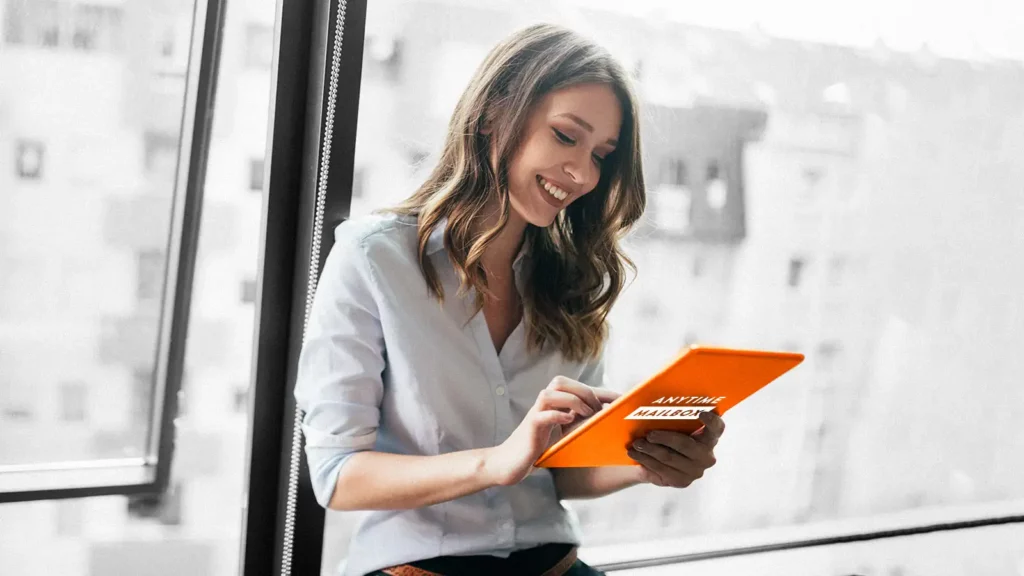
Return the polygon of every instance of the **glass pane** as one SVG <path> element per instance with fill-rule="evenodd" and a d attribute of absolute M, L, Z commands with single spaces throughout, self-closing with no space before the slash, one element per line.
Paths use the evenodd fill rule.
<path fill-rule="evenodd" d="M 968 574 L 983 574 L 987 576 L 1024 576 L 1024 524 L 1006 525 L 928 534 L 749 555 L 645 568 L 608 571 L 615 576 L 675 576 L 679 574 L 699 574 L 707 576 L 732 576 L 740 574 L 756 574 L 760 576 L 819 576 L 825 574 L 898 576 L 924 574 L 931 576 L 960 576 Z M 580 556 L 589 562 L 595 561 L 585 552 Z"/>
<path fill-rule="evenodd" d="M 84 54 L 63 42 L 65 28 L 59 28 L 57 46 L 6 42 L 0 51 L 0 237 L 0 314 L 7 339 L 0 345 L 0 399 L 16 401 L 0 419 L 0 455 L 4 462 L 139 453 L 145 445 L 137 436 L 149 423 L 153 389 L 151 366 L 161 298 L 165 298 L 166 245 L 193 13 L 191 2 L 95 3 L 122 9 L 120 41 L 133 49 Z M 250 160 L 265 155 L 271 72 L 266 66 L 248 66 L 249 28 L 274 29 L 275 1 L 227 2 L 222 56 L 192 298 L 184 377 L 175 424 L 175 448 L 169 492 L 158 499 L 117 496 L 0 505 L 0 573 L 32 576 L 230 575 L 238 572 L 244 499 L 250 375 L 262 194 L 250 190 Z M 25 171 L 40 173 L 38 180 L 18 178 L 16 137 L 45 144 L 41 163 L 26 155 Z M 22 14 L 36 14 L 37 0 L 5 4 L 2 30 L 10 33 L 12 6 Z M 90 130 L 88 137 L 76 135 L 81 124 Z"/>
<path fill-rule="evenodd" d="M 1016 263 L 1024 251 L 1024 47 L 1015 31 L 1022 25 L 1010 0 L 972 18 L 955 38 L 905 16 L 890 3 L 825 10 L 731 2 L 695 6 L 666 2 L 572 2 L 490 3 L 427 0 L 405 3 L 372 2 L 369 7 L 356 152 L 355 215 L 393 204 L 413 193 L 434 167 L 453 106 L 479 62 L 500 37 L 536 21 L 561 23 L 599 40 L 632 72 L 642 98 L 644 155 L 650 207 L 626 245 L 640 272 L 615 306 L 607 362 L 609 385 L 622 391 L 640 382 L 692 343 L 801 351 L 808 361 L 727 415 L 729 429 L 717 451 L 719 464 L 689 489 L 679 491 L 643 486 L 593 501 L 569 503 L 580 515 L 587 545 L 722 533 L 1024 497 L 1020 459 L 1024 438 L 1016 424 L 1024 415 L 1023 358 L 1016 350 L 1024 335 L 1024 272 Z M 341 559 L 358 514 L 329 514 L 325 571 Z M 944 17 L 973 11 L 962 1 L 942 6 Z"/>
<path fill-rule="evenodd" d="M 184 102 L 193 1 L 135 3 L 52 0 L 3 0 L 0 4 L 3 48 L 0 52 L 0 254 L 0 444 L 0 471 L 58 468 L 73 470 L 89 460 L 89 467 L 131 468 L 154 463 L 163 365 L 160 338 L 171 312 L 167 260 L 176 248 L 171 238 L 176 225 L 176 170 Z"/>

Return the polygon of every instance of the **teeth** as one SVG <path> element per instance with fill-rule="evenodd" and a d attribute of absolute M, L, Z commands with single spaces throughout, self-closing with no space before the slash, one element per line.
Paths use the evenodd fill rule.
<path fill-rule="evenodd" d="M 539 181 L 542 185 L 545 190 L 554 197 L 559 200 L 564 200 L 568 197 L 568 193 L 556 186 L 546 181 L 543 177 L 539 177 Z"/>

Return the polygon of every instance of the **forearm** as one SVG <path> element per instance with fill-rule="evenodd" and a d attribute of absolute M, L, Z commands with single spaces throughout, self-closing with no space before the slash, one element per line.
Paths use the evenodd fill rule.
<path fill-rule="evenodd" d="M 356 453 L 343 466 L 328 507 L 335 510 L 394 510 L 419 508 L 451 500 L 486 489 L 497 484 L 488 472 L 486 465 L 487 449 L 477 449 L 432 456 L 403 455 L 369 451 Z"/>
<path fill-rule="evenodd" d="M 641 483 L 641 466 L 615 466 L 613 467 L 578 468 L 560 468 L 552 469 L 557 492 L 560 499 L 584 499 L 601 497 Z"/>

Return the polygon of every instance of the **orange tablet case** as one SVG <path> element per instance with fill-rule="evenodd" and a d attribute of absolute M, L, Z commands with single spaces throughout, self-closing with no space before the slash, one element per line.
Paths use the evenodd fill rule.
<path fill-rule="evenodd" d="M 803 361 L 804 356 L 798 353 L 729 349 L 694 345 L 689 348 L 665 369 L 617 399 L 546 450 L 534 465 L 540 467 L 581 467 L 627 465 L 637 464 L 627 456 L 626 448 L 634 440 L 655 429 L 677 430 L 691 434 L 704 425 L 698 418 L 699 412 L 715 410 L 721 416 L 731 408 Z"/>

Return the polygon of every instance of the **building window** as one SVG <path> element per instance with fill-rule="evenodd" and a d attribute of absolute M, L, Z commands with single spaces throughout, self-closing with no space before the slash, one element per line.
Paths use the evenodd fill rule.
<path fill-rule="evenodd" d="M 708 164 L 706 170 L 706 200 L 709 207 L 716 212 L 723 210 L 728 202 L 728 185 L 717 161 L 712 160 Z"/>
<path fill-rule="evenodd" d="M 842 352 L 842 347 L 839 342 L 831 341 L 827 341 L 819 344 L 816 356 L 816 360 L 819 370 L 826 372 L 832 371 L 836 369 Z"/>
<path fill-rule="evenodd" d="M 16 3 L 8 2 L 4 32 L 5 40 L 11 44 L 50 47 L 69 47 L 76 50 L 90 52 L 95 51 L 118 52 L 122 45 L 122 8 L 118 6 L 107 6 L 43 0 Z"/>
<path fill-rule="evenodd" d="M 637 309 L 637 316 L 641 318 L 652 319 L 657 319 L 661 311 L 658 300 L 654 298 L 644 298 L 640 303 Z"/>
<path fill-rule="evenodd" d="M 829 284 L 833 287 L 840 287 L 843 283 L 848 263 L 848 259 L 844 256 L 833 256 L 829 265 Z"/>
<path fill-rule="evenodd" d="M 25 180 L 37 180 L 42 178 L 45 156 L 45 147 L 41 142 L 35 141 L 21 141 L 17 143 L 15 163 L 18 177 Z"/>
<path fill-rule="evenodd" d="M 137 286 L 136 295 L 138 300 L 143 301 L 153 300 L 159 298 L 162 292 L 164 275 L 164 253 L 160 250 L 145 250 L 137 253 Z"/>
<path fill-rule="evenodd" d="M 273 28 L 262 24 L 249 24 L 246 29 L 246 44 L 245 63 L 247 67 L 262 69 L 270 69 L 272 64 L 273 50 Z"/>
<path fill-rule="evenodd" d="M 34 417 L 32 410 L 26 407 L 20 406 L 5 406 L 0 413 L 4 421 L 11 422 L 19 421 L 24 422 L 31 421 Z"/>
<path fill-rule="evenodd" d="M 247 412 L 249 391 L 247 386 L 239 386 L 235 388 L 233 396 L 233 408 L 235 413 L 243 414 Z"/>
<path fill-rule="evenodd" d="M 257 290 L 257 286 L 255 280 L 247 279 L 242 282 L 241 287 L 241 300 L 243 304 L 253 304 L 256 302 Z"/>
<path fill-rule="evenodd" d="M 84 51 L 117 52 L 121 51 L 122 9 L 116 6 L 104 6 L 80 4 L 74 6 L 73 28 L 71 34 L 71 45 L 74 49 Z"/>
<path fill-rule="evenodd" d="M 179 140 L 176 134 L 157 132 L 146 132 L 143 137 L 144 141 L 144 165 L 147 173 L 172 180 L 175 174 L 178 157 Z"/>
<path fill-rule="evenodd" d="M 705 267 L 705 262 L 704 257 L 700 254 L 695 254 L 692 263 L 692 267 L 691 271 L 693 279 L 697 279 L 703 276 Z"/>
<path fill-rule="evenodd" d="M 251 159 L 249 165 L 249 187 L 250 191 L 258 192 L 262 192 L 264 184 L 264 159 Z"/>
<path fill-rule="evenodd" d="M 662 166 L 662 183 L 677 186 L 686 186 L 688 182 L 686 170 L 686 165 L 684 160 L 675 158 L 670 158 L 665 161 Z"/>
<path fill-rule="evenodd" d="M 804 259 L 799 257 L 790 258 L 788 270 L 788 285 L 793 288 L 797 288 L 800 285 L 806 264 Z"/>
<path fill-rule="evenodd" d="M 661 185 L 654 194 L 655 206 L 655 223 L 658 229 L 662 230 L 683 233 L 690 229 L 692 194 L 688 182 L 686 163 L 681 159 L 669 159 L 662 163 Z"/>
<path fill-rule="evenodd" d="M 362 198 L 364 194 L 365 180 L 366 176 L 365 175 L 366 170 L 363 168 L 355 168 L 353 173 L 352 192 L 352 199 Z"/>
<path fill-rule="evenodd" d="M 63 383 L 60 387 L 60 399 L 61 419 L 65 422 L 82 422 L 86 420 L 86 412 L 87 390 L 85 383 L 76 381 Z"/>
<path fill-rule="evenodd" d="M 133 430 L 145 430 L 149 423 L 153 404 L 153 394 L 155 389 L 154 372 L 152 368 L 138 368 L 133 371 L 131 398 L 130 404 L 131 408 L 130 415 Z"/>

